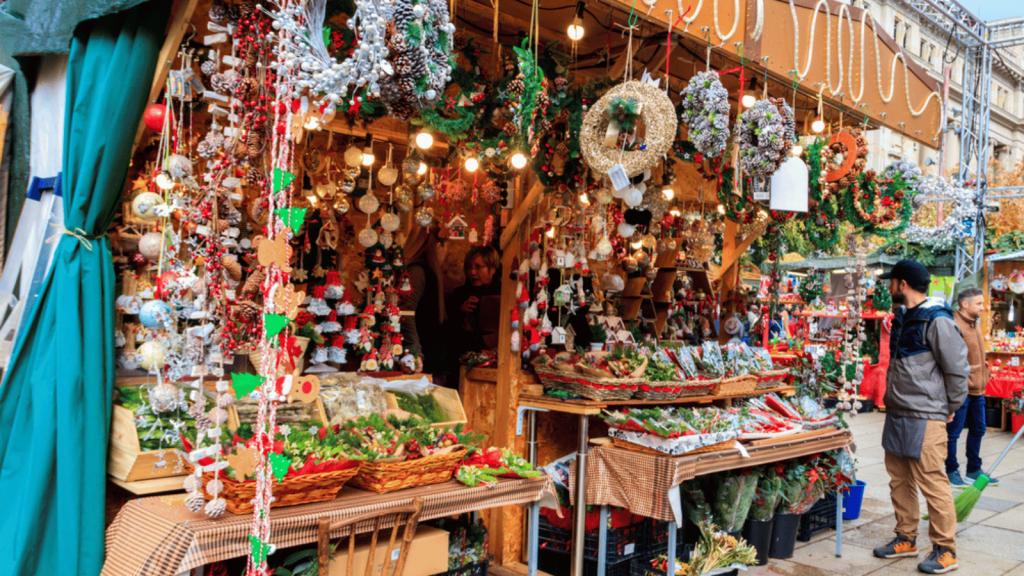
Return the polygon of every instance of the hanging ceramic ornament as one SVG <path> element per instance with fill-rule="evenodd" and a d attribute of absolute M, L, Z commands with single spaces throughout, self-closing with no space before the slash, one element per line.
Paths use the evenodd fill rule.
<path fill-rule="evenodd" d="M 348 213 L 351 207 L 350 200 L 346 197 L 342 196 L 338 196 L 333 203 L 333 207 L 340 215 L 344 215 Z"/>
<path fill-rule="evenodd" d="M 153 411 L 158 413 L 170 411 L 184 402 L 184 391 L 171 383 L 165 381 L 161 381 L 149 391 L 148 400 Z"/>
<path fill-rule="evenodd" d="M 164 167 L 172 177 L 177 180 L 185 179 L 192 174 L 192 164 L 188 157 L 179 154 L 175 154 L 169 156 L 165 162 Z"/>
<path fill-rule="evenodd" d="M 598 243 L 595 249 L 598 255 L 602 257 L 607 257 L 613 251 L 613 247 L 610 241 L 607 237 L 603 237 Z"/>
<path fill-rule="evenodd" d="M 142 255 L 151 260 L 156 260 L 160 254 L 162 246 L 162 234 L 158 232 L 148 232 L 141 237 L 139 241 L 139 251 Z"/>
<path fill-rule="evenodd" d="M 132 202 L 132 211 L 135 216 L 143 221 L 150 222 L 156 221 L 159 217 L 157 208 L 164 205 L 163 197 L 155 193 L 147 191 L 139 194 Z"/>
<path fill-rule="evenodd" d="M 371 228 L 364 228 L 358 235 L 358 240 L 361 246 L 368 248 L 378 243 L 378 234 Z"/>
<path fill-rule="evenodd" d="M 171 308 L 167 303 L 161 300 L 151 300 L 142 306 L 139 312 L 139 321 L 147 328 L 155 328 L 169 321 L 170 319 Z"/>
<path fill-rule="evenodd" d="M 352 145 L 345 150 L 344 157 L 345 163 L 350 167 L 359 167 L 362 161 L 363 154 L 361 149 L 354 145 Z"/>
<path fill-rule="evenodd" d="M 401 220 L 396 214 L 388 212 L 381 218 L 380 225 L 385 230 L 389 232 L 393 232 L 401 226 Z"/>
<path fill-rule="evenodd" d="M 392 246 L 394 241 L 394 237 L 392 233 L 386 230 L 378 235 L 378 239 L 381 245 L 386 249 L 390 249 Z"/>
<path fill-rule="evenodd" d="M 432 210 L 429 208 L 422 208 L 416 213 L 415 218 L 418 225 L 425 228 L 429 226 L 433 222 L 434 216 Z"/>
<path fill-rule="evenodd" d="M 433 185 L 428 183 L 424 183 L 419 186 L 417 191 L 420 198 L 424 201 L 430 201 L 434 197 L 435 193 L 435 189 Z"/>
<path fill-rule="evenodd" d="M 380 202 L 374 194 L 369 192 L 361 197 L 357 203 L 359 210 L 366 214 L 370 214 L 376 211 L 380 207 Z"/>
<path fill-rule="evenodd" d="M 638 268 L 638 264 L 635 258 L 631 256 L 627 256 L 621 261 L 621 265 L 624 271 L 628 273 L 634 273 Z"/>
<path fill-rule="evenodd" d="M 617 230 L 620 236 L 624 238 L 628 238 L 632 236 L 635 231 L 635 227 L 629 224 L 625 223 L 618 224 Z"/>
<path fill-rule="evenodd" d="M 624 190 L 622 198 L 624 203 L 630 208 L 637 208 L 643 201 L 643 193 L 638 187 L 629 187 Z"/>
<path fill-rule="evenodd" d="M 355 178 L 350 176 L 346 175 L 341 181 L 339 185 L 338 184 L 338 189 L 345 194 L 351 194 L 355 190 L 356 186 L 356 182 Z"/>
<path fill-rule="evenodd" d="M 642 250 L 638 250 L 634 253 L 633 257 L 637 264 L 639 268 L 644 268 L 650 264 L 650 259 L 648 253 Z"/>
<path fill-rule="evenodd" d="M 379 171 L 377 175 L 378 180 L 382 185 L 390 187 L 396 183 L 398 178 L 398 170 L 389 163 Z"/>
<path fill-rule="evenodd" d="M 148 371 L 158 371 L 164 367 L 165 363 L 165 355 L 166 351 L 164 345 L 160 342 L 155 340 L 142 343 L 136 352 L 136 356 L 139 366 Z"/>

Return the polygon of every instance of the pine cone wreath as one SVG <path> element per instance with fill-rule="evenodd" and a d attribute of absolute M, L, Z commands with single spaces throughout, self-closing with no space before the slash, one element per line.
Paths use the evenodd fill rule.
<path fill-rule="evenodd" d="M 514 79 L 510 81 L 507 87 L 508 92 L 514 97 L 518 97 L 522 95 L 525 88 L 524 79 L 525 78 L 523 74 L 518 74 Z"/>

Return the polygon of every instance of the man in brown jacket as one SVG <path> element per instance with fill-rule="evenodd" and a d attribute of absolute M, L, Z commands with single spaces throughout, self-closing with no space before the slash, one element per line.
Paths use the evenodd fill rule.
<path fill-rule="evenodd" d="M 952 421 L 947 424 L 948 445 L 945 466 L 952 487 L 966 487 L 975 480 L 981 472 L 982 462 L 980 455 L 980 446 L 986 430 L 985 393 L 989 375 L 986 361 L 984 337 L 979 319 L 984 309 L 984 295 L 981 289 L 972 287 L 962 290 L 958 295 L 958 309 L 953 318 L 961 332 L 968 350 L 967 358 L 970 365 L 969 388 L 967 400 L 956 412 Z M 966 444 L 967 467 L 966 476 L 971 480 L 965 481 L 960 473 L 957 458 L 957 442 L 966 425 L 968 429 Z M 989 485 L 998 485 L 998 479 L 991 478 Z"/>

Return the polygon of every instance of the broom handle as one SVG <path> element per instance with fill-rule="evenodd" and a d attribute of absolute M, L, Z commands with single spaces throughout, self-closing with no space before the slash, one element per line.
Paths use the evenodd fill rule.
<path fill-rule="evenodd" d="M 1016 442 L 1024 433 L 1024 426 L 1022 426 L 1008 445 L 1004 449 L 1000 455 L 994 463 L 989 470 L 988 476 L 992 477 L 991 476 L 994 471 L 999 464 Z"/>

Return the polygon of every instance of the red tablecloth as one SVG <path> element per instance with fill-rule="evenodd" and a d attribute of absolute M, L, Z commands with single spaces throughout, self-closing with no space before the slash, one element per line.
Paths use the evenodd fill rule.
<path fill-rule="evenodd" d="M 1016 378 L 1003 378 L 992 376 L 987 385 L 985 395 L 990 397 L 1003 398 L 1011 398 L 1015 392 L 1024 387 L 1024 379 Z"/>

